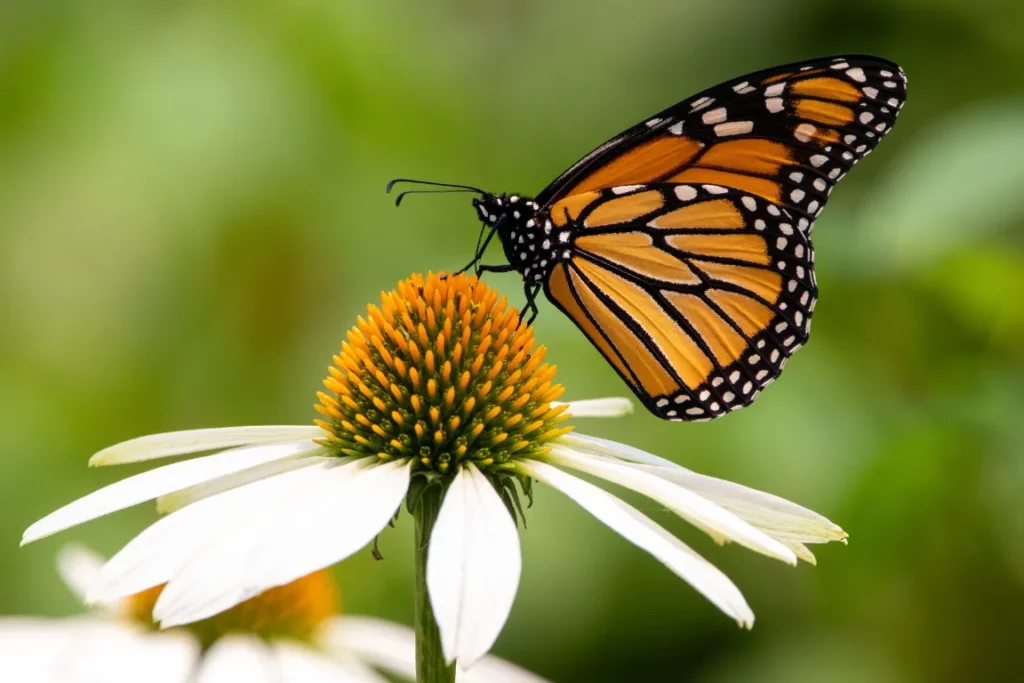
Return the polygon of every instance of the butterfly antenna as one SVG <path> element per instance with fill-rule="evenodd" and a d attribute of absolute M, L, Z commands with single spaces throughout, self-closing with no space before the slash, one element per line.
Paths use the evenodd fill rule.
<path fill-rule="evenodd" d="M 467 188 L 465 189 L 449 189 L 427 190 L 406 190 L 397 195 L 395 205 L 399 206 L 402 200 L 406 195 L 415 194 L 428 194 L 451 193 L 456 193 L 479 192 L 474 189 Z"/>
<path fill-rule="evenodd" d="M 436 182 L 404 178 L 390 180 L 386 187 L 386 192 L 390 193 L 396 184 L 401 183 L 407 183 L 440 187 L 455 188 L 467 191 L 471 191 L 482 195 L 487 194 L 482 190 L 475 187 L 466 185 Z"/>

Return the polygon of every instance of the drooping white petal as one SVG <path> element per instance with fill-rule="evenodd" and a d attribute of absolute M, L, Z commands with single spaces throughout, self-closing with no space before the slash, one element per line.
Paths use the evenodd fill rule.
<path fill-rule="evenodd" d="M 360 670 L 345 666 L 308 646 L 281 640 L 272 645 L 278 676 L 275 683 L 376 683 L 381 680 L 379 676 L 368 678 Z"/>
<path fill-rule="evenodd" d="M 104 566 L 99 579 L 86 596 L 89 603 L 116 600 L 169 581 L 194 555 L 231 537 L 253 531 L 252 522 L 271 512 L 269 507 L 291 496 L 300 497 L 303 490 L 313 485 L 320 475 L 319 469 L 325 465 L 321 463 L 255 482 L 199 501 L 158 520 L 134 538 Z"/>
<path fill-rule="evenodd" d="M 166 515 L 200 500 L 253 482 L 314 464 L 327 462 L 336 456 L 320 456 L 315 449 L 307 455 L 305 453 L 259 465 L 161 496 L 156 501 L 157 514 Z"/>
<path fill-rule="evenodd" d="M 408 489 L 411 463 L 407 461 L 377 464 L 376 459 L 366 458 L 350 463 L 328 463 L 310 468 L 317 476 L 300 489 L 289 488 L 281 498 L 262 501 L 266 512 L 240 523 L 250 525 L 248 530 L 237 530 L 238 522 L 228 525 L 215 547 L 204 547 L 193 553 L 188 562 L 171 578 L 154 607 L 154 617 L 165 628 L 209 617 L 273 587 L 285 584 L 344 559 L 369 543 L 393 517 Z"/>
<path fill-rule="evenodd" d="M 516 465 L 521 472 L 546 483 L 563 492 L 605 524 L 631 542 L 649 553 L 690 584 L 726 614 L 735 619 L 740 626 L 749 627 L 753 625 L 754 616 L 739 590 L 725 575 L 660 526 L 631 506 L 596 486 L 568 474 L 549 464 L 537 461 L 523 460 Z"/>
<path fill-rule="evenodd" d="M 469 667 L 492 647 L 507 619 L 515 597 L 521 572 L 521 559 L 517 529 L 512 517 L 487 477 L 470 462 L 458 472 L 446 493 L 431 535 L 426 567 L 428 592 L 437 621 L 446 658 L 450 662 L 456 660 L 464 667 Z"/>
<path fill-rule="evenodd" d="M 342 657 L 350 653 L 379 669 L 408 680 L 415 680 L 415 635 L 412 629 L 392 622 L 368 617 L 343 616 L 335 618 L 326 623 L 317 641 L 323 648 L 335 656 Z M 479 660 L 468 671 L 459 667 L 455 679 L 460 683 L 549 683 L 544 679 L 515 665 L 488 654 Z"/>
<path fill-rule="evenodd" d="M 610 398 L 589 399 L 566 402 L 551 402 L 552 407 L 566 405 L 568 414 L 575 418 L 586 418 L 590 417 L 601 418 L 610 418 L 626 416 L 633 413 L 633 403 L 628 398 L 620 397 L 608 397 Z"/>
<path fill-rule="evenodd" d="M 30 526 L 24 533 L 22 545 L 88 521 L 166 494 L 245 470 L 254 466 L 287 458 L 294 458 L 323 452 L 323 448 L 309 441 L 287 443 L 234 449 L 225 452 L 175 463 L 144 472 L 102 488 L 59 509 Z"/>
<path fill-rule="evenodd" d="M 738 543 L 755 551 L 795 565 L 798 559 L 791 549 L 714 503 L 687 489 L 639 468 L 635 465 L 585 454 L 556 443 L 544 458 L 551 462 L 576 469 L 612 482 L 646 495 L 700 528 L 708 530 L 719 538 L 724 538 Z"/>
<path fill-rule="evenodd" d="M 143 436 L 120 443 L 101 450 L 90 458 L 89 466 L 103 466 L 145 461 L 161 458 L 246 445 L 300 441 L 309 441 L 323 436 L 322 430 L 315 426 L 287 425 L 283 426 L 251 426 L 186 430 Z"/>
<path fill-rule="evenodd" d="M 812 552 L 803 543 L 787 539 L 781 539 L 779 540 L 792 550 L 798 558 L 812 565 L 816 565 L 816 558 Z"/>
<path fill-rule="evenodd" d="M 798 541 L 802 543 L 823 543 L 843 540 L 848 536 L 840 527 L 816 512 L 780 497 L 739 484 L 696 473 L 668 460 L 627 445 L 604 439 L 573 433 L 560 438 L 558 442 L 584 452 L 647 465 L 643 469 L 691 490 L 714 502 L 777 539 Z"/>
<path fill-rule="evenodd" d="M 777 496 L 738 484 L 685 470 L 644 466 L 659 476 L 691 489 L 731 511 L 780 540 L 791 540 L 803 543 L 825 543 L 833 541 L 844 541 L 848 536 L 840 527 L 816 512 Z"/>
<path fill-rule="evenodd" d="M 62 580 L 72 593 L 84 603 L 89 589 L 98 579 L 105 560 L 101 555 L 80 544 L 71 543 L 64 546 L 57 553 L 57 570 Z"/>
<path fill-rule="evenodd" d="M 573 432 L 560 437 L 557 442 L 583 452 L 591 453 L 628 461 L 684 469 L 670 460 L 649 453 L 629 445 L 598 437 Z"/>
<path fill-rule="evenodd" d="M 228 635 L 217 640 L 204 656 L 195 683 L 281 683 L 274 668 L 274 662 L 270 650 L 264 642 L 254 636 L 244 635 Z"/>

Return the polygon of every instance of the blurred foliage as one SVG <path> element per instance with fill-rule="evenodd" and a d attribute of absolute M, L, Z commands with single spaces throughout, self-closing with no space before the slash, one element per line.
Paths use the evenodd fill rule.
<path fill-rule="evenodd" d="M 1002 0 L 874 0 L 855 4 L 800 0 L 633 3 L 524 0 L 354 3 L 340 0 L 161 2 L 43 0 L 0 4 L 0 495 L 0 612 L 66 613 L 75 608 L 50 567 L 61 538 L 17 550 L 21 530 L 59 505 L 125 473 L 85 469 L 87 455 L 112 442 L 156 431 L 205 426 L 307 422 L 320 377 L 343 333 L 376 293 L 412 271 L 458 268 L 469 256 L 477 226 L 465 198 L 419 198 L 396 210 L 382 187 L 397 175 L 475 183 L 497 191 L 537 191 L 573 160 L 628 125 L 706 86 L 747 71 L 806 57 L 851 51 L 879 54 L 903 63 L 910 79 L 909 102 L 893 135 L 837 191 L 815 232 L 821 293 L 811 342 L 755 406 L 708 425 L 665 424 L 643 413 L 615 424 L 580 424 L 587 431 L 626 440 L 700 470 L 785 495 L 825 513 L 851 532 L 851 545 L 819 549 L 819 566 L 793 569 L 736 548 L 721 548 L 640 501 L 736 580 L 759 617 L 753 632 L 742 632 L 667 571 L 551 490 L 540 491 L 523 537 L 524 579 L 516 607 L 496 650 L 558 681 L 731 681 L 939 682 L 1019 680 L 1024 602 L 1024 239 L 1024 41 L 1024 4 Z M 405 520 L 382 538 L 383 563 L 364 553 L 340 565 L 347 610 L 411 620 L 411 534 Z M 552 306 L 544 304 L 537 326 L 572 397 L 626 393 L 614 373 Z M 67 533 L 111 553 L 154 516 L 146 505 Z M 517 303 L 522 295 L 515 276 L 490 278 Z"/>

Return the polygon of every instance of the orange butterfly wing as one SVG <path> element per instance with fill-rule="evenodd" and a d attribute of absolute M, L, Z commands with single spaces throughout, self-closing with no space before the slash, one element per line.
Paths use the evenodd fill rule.
<path fill-rule="evenodd" d="M 889 132 L 905 100 L 906 80 L 898 66 L 877 58 L 849 56 L 790 65 L 750 75 L 703 92 L 626 131 L 574 165 L 537 197 L 555 225 L 572 227 L 572 259 L 555 267 L 545 285 L 546 294 L 581 329 L 653 412 L 668 419 L 703 420 L 749 404 L 760 390 L 780 374 L 788 357 L 807 340 L 816 294 L 810 232 L 834 185 Z"/>
<path fill-rule="evenodd" d="M 806 341 L 816 294 L 810 240 L 795 227 L 795 220 L 777 206 L 741 191 L 709 184 L 693 185 L 655 184 L 618 194 L 611 189 L 579 215 L 571 260 L 557 265 L 545 285 L 546 295 L 575 322 L 652 411 L 668 419 L 702 420 L 747 405 L 781 372 L 788 357 Z"/>

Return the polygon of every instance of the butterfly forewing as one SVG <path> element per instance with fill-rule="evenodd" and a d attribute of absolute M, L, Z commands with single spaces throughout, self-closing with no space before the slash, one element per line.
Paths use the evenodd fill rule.
<path fill-rule="evenodd" d="M 764 386 L 777 377 L 790 354 L 806 341 L 816 294 L 810 241 L 795 225 L 795 218 L 784 209 L 750 193 L 711 184 L 656 184 L 635 187 L 616 187 L 594 192 L 599 196 L 580 210 L 575 219 L 577 228 L 572 259 L 555 267 L 546 287 L 547 296 L 574 321 L 653 412 L 668 419 L 707 420 L 750 403 Z"/>
<path fill-rule="evenodd" d="M 814 219 L 821 211 L 834 185 L 889 132 L 905 100 L 906 79 L 896 64 L 872 57 L 846 56 L 789 65 L 752 74 L 707 90 L 664 111 L 609 141 L 568 170 L 538 196 L 538 202 L 550 206 L 553 220 L 564 220 L 581 196 L 612 186 L 661 182 L 678 183 L 712 183 L 741 189 L 791 210 L 802 230 L 809 231 Z"/>

